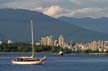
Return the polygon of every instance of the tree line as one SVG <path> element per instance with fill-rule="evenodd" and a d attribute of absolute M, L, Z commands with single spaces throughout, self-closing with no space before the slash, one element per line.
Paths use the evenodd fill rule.
<path fill-rule="evenodd" d="M 11 43 L 13 44 L 2 43 L 0 46 L 0 52 L 31 52 L 32 50 L 31 44 L 27 43 Z M 34 45 L 34 51 L 37 52 L 46 52 L 53 53 L 57 53 L 62 50 L 64 53 L 71 53 L 72 51 L 70 49 L 66 48 L 59 47 L 51 46 L 44 46 L 38 45 Z"/>

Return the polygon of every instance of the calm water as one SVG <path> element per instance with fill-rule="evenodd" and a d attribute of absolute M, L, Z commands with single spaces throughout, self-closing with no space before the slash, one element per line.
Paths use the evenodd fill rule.
<path fill-rule="evenodd" d="M 11 64 L 11 58 L 18 56 L 22 56 L 23 55 L 28 56 L 31 54 L 0 54 L 0 71 L 108 71 L 108 56 L 98 55 L 99 56 L 93 55 L 87 55 L 73 54 L 69 54 L 62 56 L 64 57 L 53 54 L 37 54 L 38 58 L 39 57 L 47 56 L 48 60 L 47 61 L 44 65 L 15 65 Z"/>

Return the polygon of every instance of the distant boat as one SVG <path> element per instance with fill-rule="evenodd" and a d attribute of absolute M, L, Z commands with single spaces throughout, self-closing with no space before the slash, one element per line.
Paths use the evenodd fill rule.
<path fill-rule="evenodd" d="M 29 57 L 26 56 L 25 58 L 25 56 L 19 57 L 12 59 L 11 63 L 12 62 L 14 64 L 21 64 L 19 65 L 23 64 L 21 65 L 26 64 L 36 64 L 34 65 L 39 64 L 44 64 L 44 63 L 47 59 L 45 55 L 44 57 L 40 59 L 38 58 L 34 58 L 34 43 L 33 30 L 33 24 L 31 19 L 31 27 L 32 41 L 32 55 Z"/>
<path fill-rule="evenodd" d="M 63 56 L 64 55 L 63 51 L 60 51 L 58 54 Z"/>

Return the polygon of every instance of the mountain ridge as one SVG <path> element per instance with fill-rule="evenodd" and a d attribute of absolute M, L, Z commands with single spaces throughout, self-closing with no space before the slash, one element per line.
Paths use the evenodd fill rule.
<path fill-rule="evenodd" d="M 108 17 L 94 18 L 87 17 L 81 18 L 79 18 L 67 17 L 64 16 L 62 17 L 57 18 L 62 21 L 68 22 L 68 23 L 77 25 L 78 26 L 91 30 L 100 32 L 108 34 L 108 31 L 107 33 L 108 27 L 107 29 L 108 25 Z"/>
<path fill-rule="evenodd" d="M 61 21 L 57 19 L 53 18 L 38 12 L 34 11 L 19 9 L 0 9 L 0 34 L 4 36 L 1 36 L 2 39 L 0 39 L 1 40 L 10 40 L 8 39 L 15 41 L 22 41 L 24 42 L 31 41 L 31 37 L 30 22 L 32 18 L 34 25 L 34 37 L 35 41 L 37 41 L 41 38 L 39 37 L 50 35 L 54 36 L 54 39 L 58 37 L 59 35 L 63 35 L 64 36 L 66 41 L 68 41 L 72 40 L 78 42 L 86 42 L 96 40 L 108 40 L 107 34 L 102 33 L 86 29 L 85 29 L 74 24 L 70 24 L 66 22 Z"/>

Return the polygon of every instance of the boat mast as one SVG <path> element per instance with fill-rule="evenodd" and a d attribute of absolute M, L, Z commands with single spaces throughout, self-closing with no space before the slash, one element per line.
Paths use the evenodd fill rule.
<path fill-rule="evenodd" d="M 32 42 L 32 57 L 34 57 L 34 34 L 33 31 L 34 33 L 33 27 L 33 23 L 31 19 L 31 30 Z"/>

